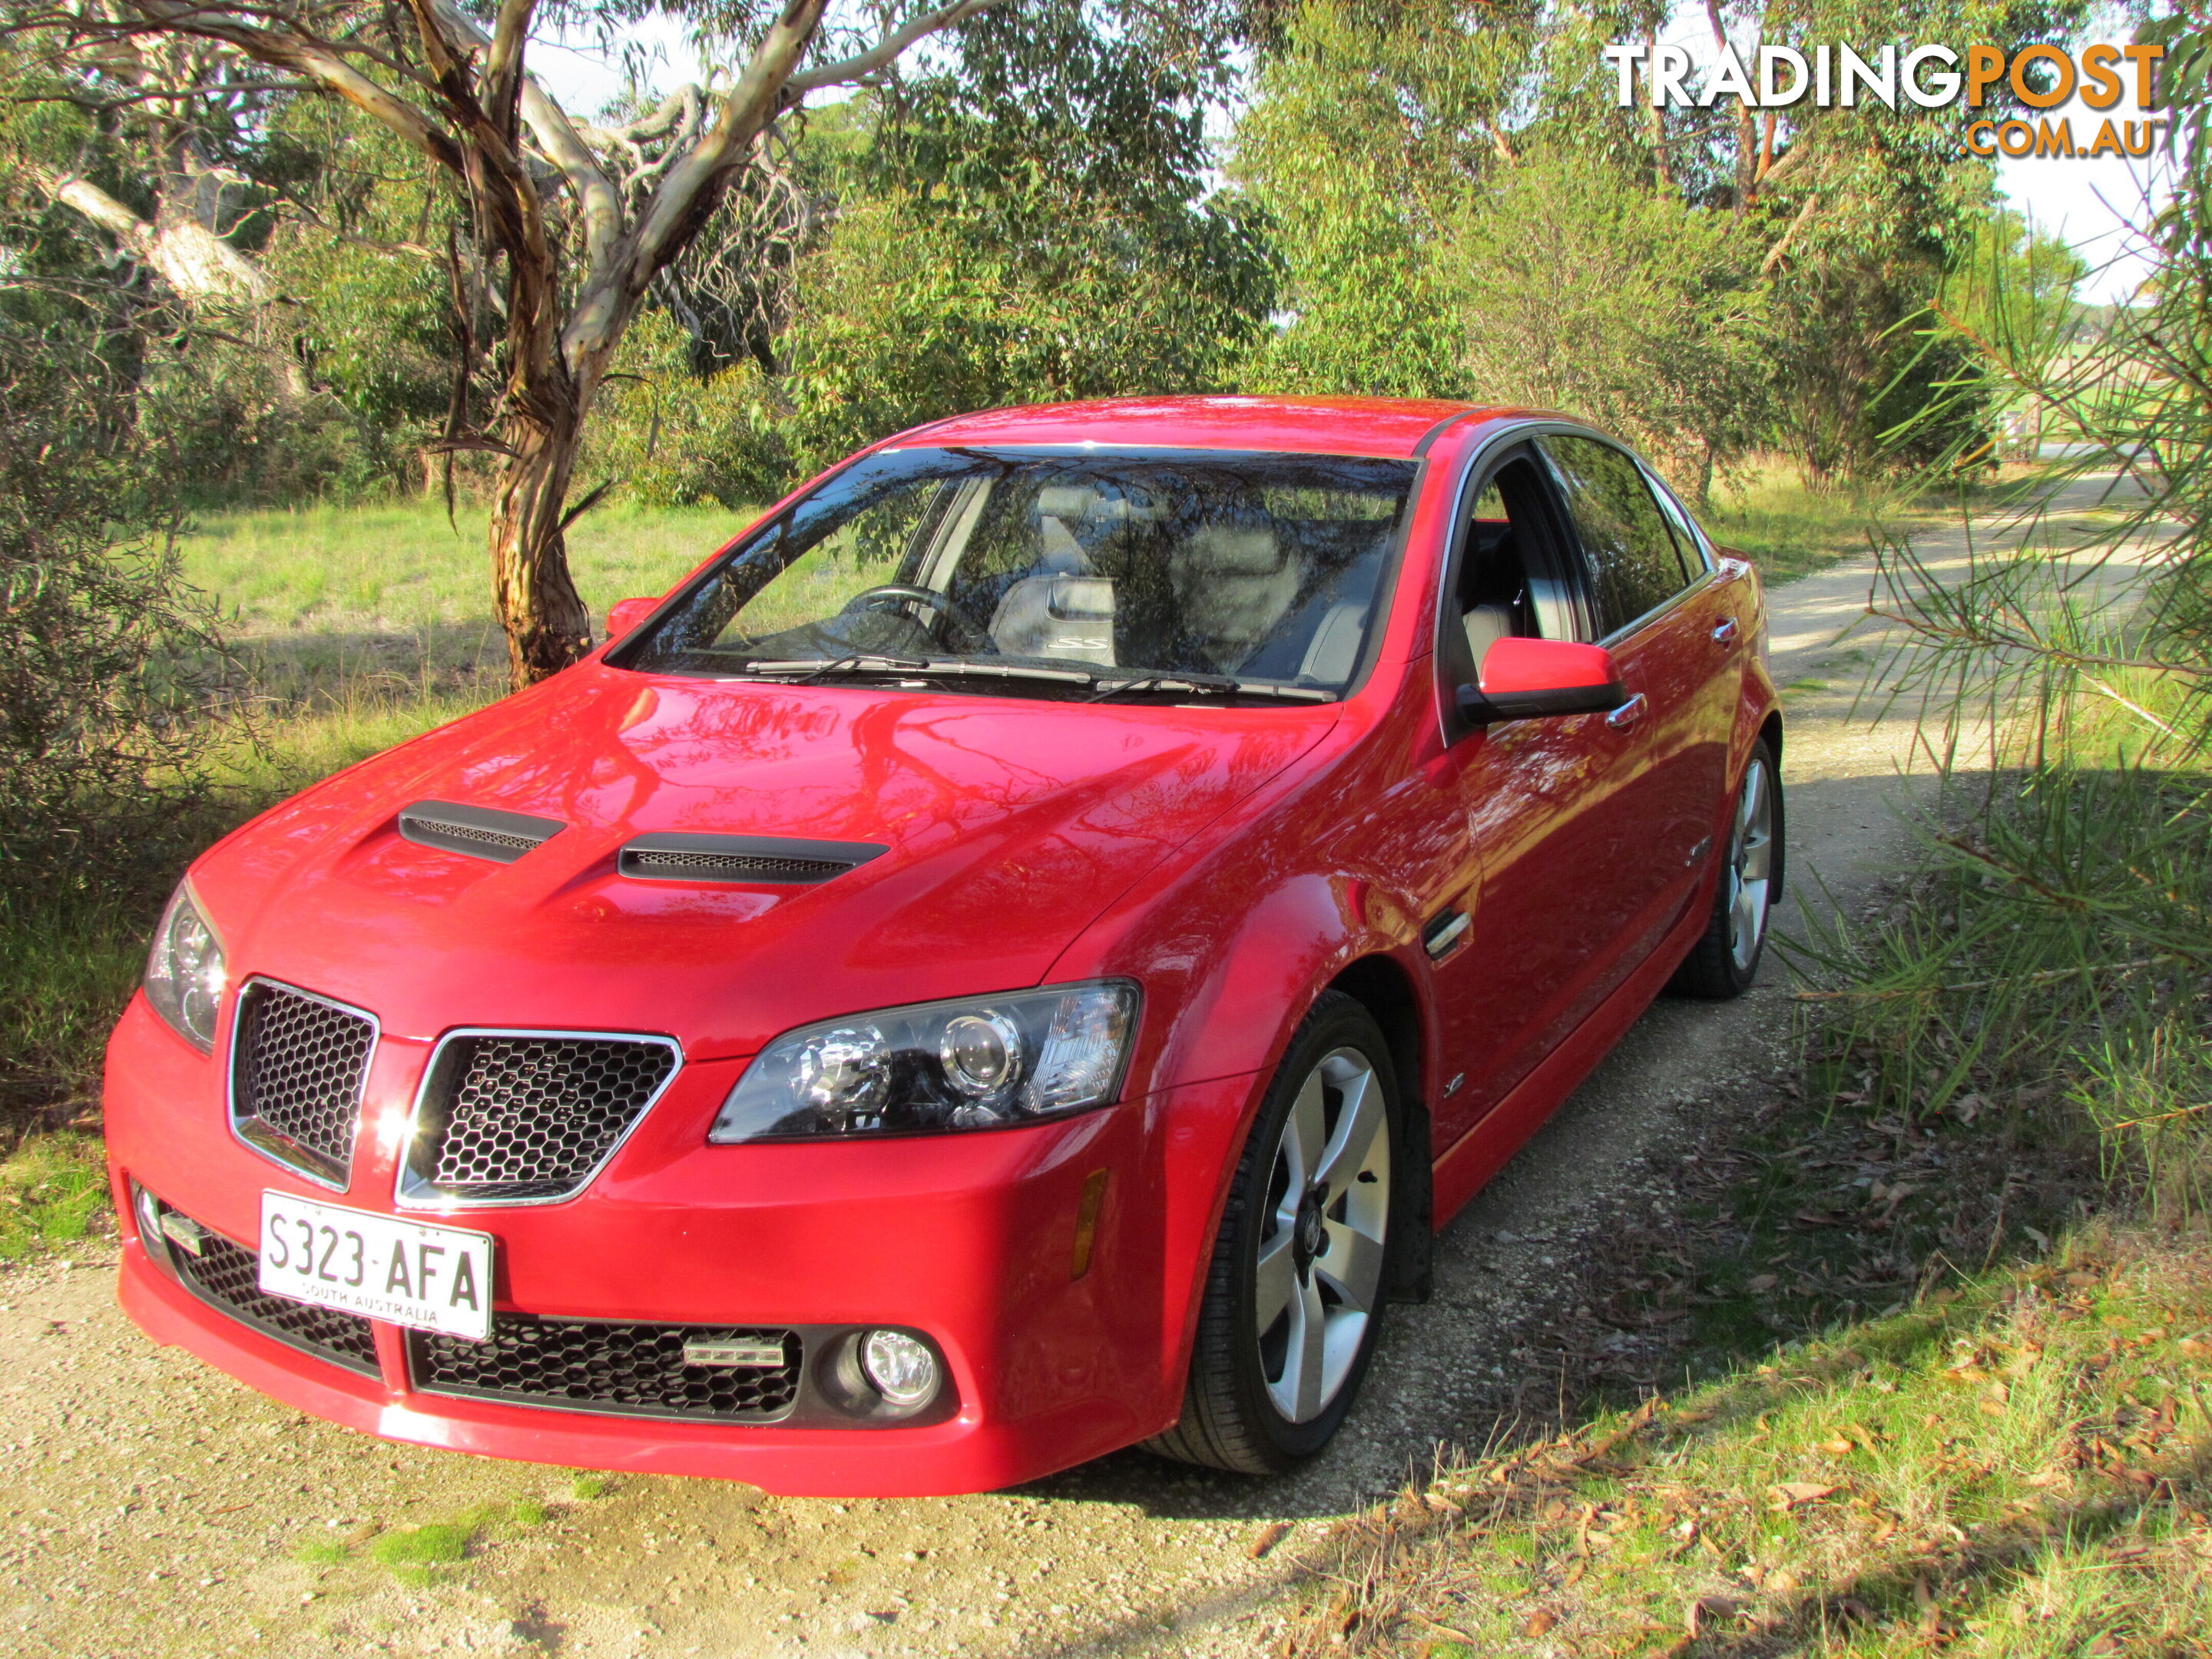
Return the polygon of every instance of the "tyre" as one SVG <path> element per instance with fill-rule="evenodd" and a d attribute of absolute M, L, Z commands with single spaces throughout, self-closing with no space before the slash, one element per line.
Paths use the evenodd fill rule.
<path fill-rule="evenodd" d="M 1393 1168 L 1403 1144 L 1401 1109 L 1389 1048 L 1373 1018 L 1352 998 L 1325 992 L 1292 1037 L 1233 1176 L 1210 1266 L 1181 1416 L 1174 1429 L 1146 1443 L 1152 1451 L 1188 1462 L 1251 1474 L 1279 1472 L 1320 1451 L 1338 1429 L 1355 1395 L 1376 1342 L 1398 1211 Z"/>
<path fill-rule="evenodd" d="M 1784 812 L 1778 773 L 1770 745 L 1763 738 L 1755 744 L 1738 788 L 1725 856 L 1705 929 L 1674 974 L 1668 988 L 1679 994 L 1709 1000 L 1728 1000 L 1741 994 L 1754 981 L 1765 942 L 1770 910 L 1779 889 Z"/>

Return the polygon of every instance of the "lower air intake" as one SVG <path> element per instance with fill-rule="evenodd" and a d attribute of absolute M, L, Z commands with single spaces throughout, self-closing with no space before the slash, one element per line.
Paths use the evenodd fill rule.
<path fill-rule="evenodd" d="M 180 1281 L 200 1299 L 283 1344 L 369 1376 L 380 1374 L 370 1321 L 356 1316 L 270 1295 L 258 1288 L 258 1257 L 218 1234 L 202 1229 L 198 1255 L 161 1240 L 147 1240 L 149 1251 L 164 1249 Z"/>
<path fill-rule="evenodd" d="M 410 1332 L 408 1347 L 412 1386 L 423 1392 L 613 1414 L 702 1419 L 772 1419 L 787 1413 L 798 1394 L 803 1346 L 797 1334 L 787 1330 L 551 1320 L 502 1313 L 495 1316 L 490 1339 L 480 1343 L 425 1332 Z M 696 1364 L 685 1359 L 687 1343 L 696 1352 L 720 1346 L 775 1349 L 781 1353 L 780 1364 Z"/>

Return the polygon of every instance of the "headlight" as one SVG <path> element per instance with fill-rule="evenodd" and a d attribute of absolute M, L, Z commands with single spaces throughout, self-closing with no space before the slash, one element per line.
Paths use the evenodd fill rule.
<path fill-rule="evenodd" d="M 228 980 L 222 943 L 198 908 L 187 884 L 180 882 L 155 933 L 142 985 L 150 1005 L 173 1029 L 204 1052 L 212 1049 L 218 1008 Z"/>
<path fill-rule="evenodd" d="M 819 1023 L 780 1036 L 750 1064 L 725 1103 L 708 1136 L 716 1144 L 834 1135 L 897 1134 L 1001 1127 L 1102 1106 L 1117 1097 L 1139 1001 L 1135 986 L 1116 981 L 906 1006 Z"/>

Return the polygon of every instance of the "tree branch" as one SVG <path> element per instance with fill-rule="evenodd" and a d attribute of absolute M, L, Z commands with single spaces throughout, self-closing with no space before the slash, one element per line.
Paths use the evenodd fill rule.
<path fill-rule="evenodd" d="M 784 84 L 787 102 L 795 102 L 807 93 L 828 86 L 845 84 L 884 70 L 917 40 L 929 34 L 953 26 L 988 9 L 1004 3 L 1004 0 L 956 0 L 951 3 L 915 16 L 902 27 L 884 36 L 867 50 L 835 63 L 790 76 Z"/>
<path fill-rule="evenodd" d="M 371 117 L 433 161 L 457 174 L 466 173 L 461 149 L 444 130 L 416 109 L 355 70 L 332 48 L 294 32 L 258 27 L 201 6 L 177 3 L 175 0 L 133 0 L 136 9 L 154 27 L 230 45 L 253 60 L 306 76 Z"/>

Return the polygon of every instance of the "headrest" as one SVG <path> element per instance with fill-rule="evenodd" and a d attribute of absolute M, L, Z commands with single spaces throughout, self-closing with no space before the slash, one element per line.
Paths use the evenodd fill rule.
<path fill-rule="evenodd" d="M 1038 491 L 1036 506 L 1039 516 L 1072 521 L 1086 520 L 1104 524 L 1164 519 L 1165 507 L 1154 502 L 1147 492 L 1137 486 L 1074 484 L 1045 486 Z"/>
<path fill-rule="evenodd" d="M 1183 559 L 1195 574 L 1226 576 L 1258 576 L 1279 574 L 1285 564 L 1285 554 L 1273 530 L 1263 527 L 1245 528 L 1211 524 L 1193 533 L 1182 544 Z"/>
<path fill-rule="evenodd" d="M 1037 492 L 1036 509 L 1040 515 L 1064 519 L 1079 519 L 1087 515 L 1097 497 L 1095 489 L 1085 485 L 1046 486 Z"/>

